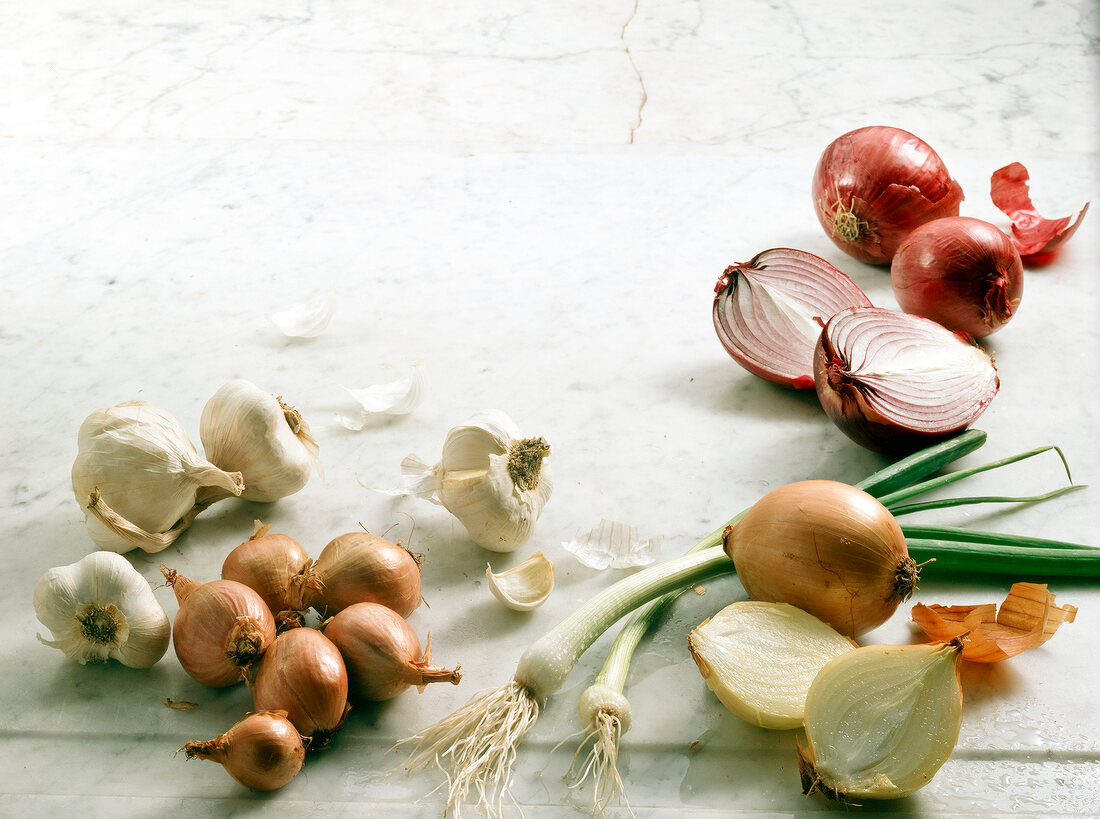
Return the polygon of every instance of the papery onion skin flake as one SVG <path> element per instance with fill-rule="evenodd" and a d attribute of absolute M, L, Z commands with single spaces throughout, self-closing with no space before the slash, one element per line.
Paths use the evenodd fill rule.
<path fill-rule="evenodd" d="M 950 175 L 942 159 L 927 143 L 907 131 L 889 126 L 868 126 L 851 131 L 837 138 L 822 153 L 813 175 L 812 196 L 815 214 L 831 240 L 843 251 L 858 260 L 872 264 L 889 264 L 898 246 L 913 229 L 933 219 L 958 215 L 963 196 L 962 188 Z"/>
<path fill-rule="evenodd" d="M 1088 210 L 1090 203 L 1086 202 L 1072 223 L 1070 216 L 1053 219 L 1043 218 L 1032 203 L 1028 189 L 1029 175 L 1024 165 L 1017 161 L 994 172 L 991 178 L 991 197 L 994 205 L 1012 219 L 1012 241 L 1023 259 L 1039 261 L 1058 250 L 1076 231 Z"/>

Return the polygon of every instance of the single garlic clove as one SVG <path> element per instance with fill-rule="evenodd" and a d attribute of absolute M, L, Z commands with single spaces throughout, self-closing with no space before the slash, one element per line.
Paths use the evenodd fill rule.
<path fill-rule="evenodd" d="M 493 572 L 490 565 L 486 570 L 489 587 L 495 597 L 508 607 L 518 611 L 529 611 L 538 607 L 547 599 L 554 587 L 554 565 L 542 552 L 537 552 L 511 569 L 498 573 Z"/>
<path fill-rule="evenodd" d="M 785 603 L 742 601 L 726 607 L 692 631 L 688 637 L 689 649 L 708 687 L 730 711 L 739 717 L 760 727 L 774 729 L 792 729 L 802 726 L 806 699 L 810 685 L 822 667 L 832 659 L 856 648 L 857 644 L 809 613 Z"/>
<path fill-rule="evenodd" d="M 907 796 L 929 782 L 950 755 L 956 743 L 961 725 L 962 693 L 959 677 L 962 641 L 938 645 L 868 646 L 848 652 L 828 662 L 813 680 L 806 699 L 805 720 L 807 746 L 798 748 L 803 791 L 808 794 L 816 790 L 836 799 L 891 799 Z"/>

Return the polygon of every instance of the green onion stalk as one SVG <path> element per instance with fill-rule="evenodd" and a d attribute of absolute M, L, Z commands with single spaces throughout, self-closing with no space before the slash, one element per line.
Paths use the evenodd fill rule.
<path fill-rule="evenodd" d="M 536 722 L 541 704 L 560 688 L 584 652 L 612 625 L 638 609 L 617 638 L 591 692 L 582 697 L 581 716 L 592 729 L 588 736 L 595 744 L 580 772 L 579 785 L 587 775 L 595 776 L 594 807 L 599 811 L 623 792 L 616 766 L 619 739 L 629 726 L 629 707 L 616 709 L 615 702 L 627 702 L 622 694 L 633 650 L 665 607 L 684 590 L 734 571 L 734 565 L 721 546 L 723 533 L 746 513 L 741 512 L 705 537 L 682 557 L 637 571 L 599 593 L 534 642 L 522 655 L 512 679 L 498 688 L 480 692 L 455 712 L 399 743 L 410 748 L 404 768 L 410 772 L 438 767 L 447 779 L 446 811 L 458 816 L 470 801 L 491 817 L 501 815 L 520 741 Z M 912 558 L 948 562 L 953 576 L 990 572 L 986 550 L 995 549 L 1041 562 L 1047 574 L 1063 573 L 1070 565 L 1082 564 L 1072 576 L 1100 578 L 1100 551 L 1068 544 L 1052 547 L 1033 542 L 1004 544 L 986 539 L 966 540 L 964 530 L 924 528 L 913 540 Z M 981 467 L 924 480 L 952 462 L 978 449 L 985 441 L 985 433 L 972 429 L 877 471 L 856 486 L 898 508 L 917 495 L 945 486 L 966 476 L 1037 454 L 1048 447 Z M 1022 499 L 970 499 L 962 502 Z"/>

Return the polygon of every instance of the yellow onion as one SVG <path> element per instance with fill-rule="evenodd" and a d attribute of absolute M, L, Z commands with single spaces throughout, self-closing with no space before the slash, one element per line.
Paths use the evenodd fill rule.
<path fill-rule="evenodd" d="M 304 760 L 304 747 L 301 736 L 286 717 L 285 711 L 250 713 L 224 733 L 209 741 L 189 741 L 179 750 L 185 752 L 188 759 L 198 758 L 217 762 L 238 782 L 252 789 L 266 791 L 278 789 L 293 779 L 302 768 Z"/>
<path fill-rule="evenodd" d="M 324 634 L 337 646 L 346 664 L 352 698 L 365 701 L 381 701 L 391 699 L 414 685 L 420 687 L 436 682 L 458 683 L 462 677 L 457 667 L 451 671 L 431 664 L 430 635 L 427 648 L 423 652 L 416 634 L 406 620 L 389 608 L 370 602 L 351 605 L 340 612 L 326 624 Z"/>
<path fill-rule="evenodd" d="M 308 580 L 307 572 L 313 561 L 298 541 L 284 534 L 269 533 L 270 526 L 263 526 L 257 520 L 255 532 L 249 539 L 232 550 L 223 562 L 221 576 L 247 585 L 258 593 L 273 613 L 306 608 L 301 601 L 304 585 Z"/>
<path fill-rule="evenodd" d="M 162 573 L 175 593 L 179 607 L 173 624 L 172 635 L 175 652 L 185 671 L 198 682 L 213 687 L 225 687 L 241 681 L 249 668 L 275 640 L 275 623 L 272 614 L 257 592 L 239 582 L 221 579 L 201 584 L 163 566 Z"/>
<path fill-rule="evenodd" d="M 804 793 L 819 791 L 833 799 L 892 799 L 906 796 L 928 783 L 950 755 L 956 743 L 961 725 L 962 691 L 959 677 L 962 643 L 958 640 L 941 645 L 868 646 L 844 653 L 825 665 L 811 683 L 806 699 L 804 721 L 808 745 L 797 749 Z"/>
<path fill-rule="evenodd" d="M 310 738 L 310 751 L 326 748 L 333 734 L 342 726 L 348 710 L 348 677 L 344 661 L 337 647 L 320 632 L 312 628 L 295 628 L 278 635 L 260 662 L 251 685 L 256 710 L 284 710 L 299 733 Z"/>
<path fill-rule="evenodd" d="M 909 556 L 904 535 L 891 513 L 871 495 L 847 484 L 832 481 L 816 480 L 792 483 L 769 492 L 754 505 L 737 524 L 726 528 L 722 542 L 746 591 L 755 600 L 787 603 L 810 613 L 848 637 L 855 637 L 885 622 L 915 588 L 918 571 L 915 563 Z"/>
<path fill-rule="evenodd" d="M 403 547 L 379 536 L 363 531 L 342 534 L 328 543 L 307 573 L 301 605 L 294 608 L 314 608 L 323 615 L 332 615 L 353 604 L 363 602 L 377 603 L 392 609 L 405 618 L 421 603 L 419 560 Z"/>

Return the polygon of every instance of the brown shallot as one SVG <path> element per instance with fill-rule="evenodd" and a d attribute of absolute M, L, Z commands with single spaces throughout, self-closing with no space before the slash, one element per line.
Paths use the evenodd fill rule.
<path fill-rule="evenodd" d="M 300 734 L 311 738 L 310 750 L 321 750 L 329 744 L 332 737 L 342 726 L 348 710 L 348 677 L 344 661 L 337 647 L 315 628 L 302 627 L 284 632 L 276 638 L 260 662 L 251 685 L 254 705 L 259 710 L 283 710 Z"/>
<path fill-rule="evenodd" d="M 198 682 L 213 687 L 224 687 L 242 681 L 247 670 L 272 643 L 275 637 L 275 623 L 272 614 L 258 593 L 238 581 L 220 579 L 202 584 L 162 565 L 162 572 L 175 593 L 179 608 L 174 621 L 172 635 L 175 652 L 185 671 Z"/>
<path fill-rule="evenodd" d="M 355 603 L 373 602 L 389 607 L 405 618 L 421 603 L 420 582 L 420 567 L 418 559 L 404 547 L 379 536 L 363 531 L 354 531 L 337 537 L 327 544 L 308 572 L 308 578 L 305 582 L 301 608 L 312 607 L 324 616 L 330 616 Z"/>
<path fill-rule="evenodd" d="M 450 670 L 431 664 L 430 635 L 423 653 L 416 634 L 406 620 L 389 608 L 375 603 L 366 602 L 354 604 L 342 610 L 325 625 L 324 633 L 338 648 L 346 663 L 352 699 L 366 701 L 381 701 L 391 699 L 412 686 L 422 687 L 433 682 L 449 682 L 457 685 L 462 677 L 458 668 Z"/>
<path fill-rule="evenodd" d="M 185 752 L 187 759 L 204 759 L 220 763 L 228 774 L 240 783 L 255 790 L 268 791 L 278 789 L 292 780 L 302 768 L 305 754 L 302 738 L 281 710 L 248 714 L 223 734 L 210 741 L 190 741 L 178 750 Z"/>
<path fill-rule="evenodd" d="M 273 613 L 308 608 L 301 603 L 305 584 L 310 581 L 307 571 L 312 564 L 312 559 L 298 541 L 284 534 L 270 533 L 270 526 L 256 521 L 253 535 L 230 552 L 223 563 L 221 573 L 222 578 L 238 581 L 258 592 Z"/>

